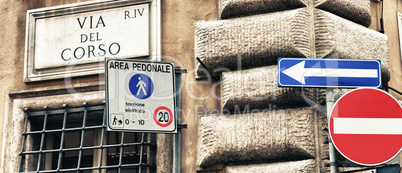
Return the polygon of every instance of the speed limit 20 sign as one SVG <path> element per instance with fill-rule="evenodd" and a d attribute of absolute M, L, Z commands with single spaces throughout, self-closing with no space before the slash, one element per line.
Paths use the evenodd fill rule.
<path fill-rule="evenodd" d="M 162 127 L 167 127 L 171 124 L 172 124 L 173 117 L 173 113 L 172 112 L 169 108 L 162 106 L 160 107 L 158 107 L 154 112 L 154 120 L 156 123 L 158 125 Z"/>
<path fill-rule="evenodd" d="M 126 60 L 108 59 L 105 64 L 106 86 L 107 125 L 109 131 L 122 131 L 141 132 L 164 133 L 177 133 L 177 125 L 175 111 L 175 71 L 173 63 L 163 62 L 135 61 L 131 60 Z"/>

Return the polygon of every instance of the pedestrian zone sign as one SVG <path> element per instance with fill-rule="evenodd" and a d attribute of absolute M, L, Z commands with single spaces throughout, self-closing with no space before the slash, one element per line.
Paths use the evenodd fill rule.
<path fill-rule="evenodd" d="M 175 110 L 175 71 L 173 63 L 165 62 L 124 60 L 116 59 L 107 59 L 105 65 L 106 85 L 107 126 L 109 131 L 122 131 L 141 132 L 164 133 L 177 133 L 177 126 Z"/>

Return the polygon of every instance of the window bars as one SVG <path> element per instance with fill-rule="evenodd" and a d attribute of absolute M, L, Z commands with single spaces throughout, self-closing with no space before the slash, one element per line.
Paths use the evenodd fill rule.
<path fill-rule="evenodd" d="M 65 104 L 62 109 L 56 109 L 52 110 L 47 107 L 39 111 L 32 111 L 25 108 L 25 115 L 24 130 L 22 134 L 22 144 L 20 156 L 19 172 L 30 173 L 50 173 L 57 172 L 80 173 L 114 173 L 137 172 L 141 173 L 150 172 L 155 172 L 155 157 L 156 143 L 154 134 L 121 132 L 106 132 L 105 104 L 89 106 L 85 102 L 82 107 L 70 108 Z"/>

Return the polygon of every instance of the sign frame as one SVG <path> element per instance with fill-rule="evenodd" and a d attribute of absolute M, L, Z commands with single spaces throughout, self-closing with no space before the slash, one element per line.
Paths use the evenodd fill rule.
<path fill-rule="evenodd" d="M 27 10 L 26 21 L 25 49 L 24 64 L 24 73 L 23 82 L 33 82 L 65 78 L 65 80 L 72 77 L 85 76 L 105 73 L 104 72 L 104 58 L 97 59 L 98 61 L 73 65 L 69 65 L 39 69 L 35 68 L 35 41 L 36 37 L 35 28 L 37 19 L 49 18 L 68 15 L 78 14 L 124 7 L 145 4 L 149 4 L 149 56 L 136 57 L 136 59 L 143 60 L 148 60 L 159 61 L 162 59 L 157 55 L 161 55 L 161 0 L 123 0 L 119 1 L 109 0 L 102 0 L 98 1 L 92 1 L 70 4 L 58 6 Z M 134 58 L 132 57 L 120 57 L 123 58 Z"/>
<path fill-rule="evenodd" d="M 173 63 L 161 61 L 146 61 L 127 59 L 106 59 L 105 62 L 105 90 L 106 108 L 105 115 L 107 126 L 108 131 L 131 132 L 155 133 L 177 133 L 178 127 L 178 114 L 177 105 L 177 101 L 176 97 L 181 97 L 181 93 L 177 91 L 176 77 L 176 73 L 175 68 Z M 157 111 L 163 109 L 167 108 L 167 106 L 160 106 L 154 110 L 152 110 L 152 114 L 150 119 L 155 121 L 157 126 L 158 125 L 163 128 L 168 127 L 171 123 L 175 125 L 173 130 L 159 130 L 155 129 L 149 130 L 125 129 L 120 129 L 116 128 L 114 129 L 110 127 L 110 114 L 111 116 L 110 107 L 110 102 L 109 98 L 110 94 L 109 80 L 108 75 L 109 77 L 109 71 L 107 67 L 109 63 L 109 61 L 120 61 L 132 63 L 151 63 L 160 64 L 171 65 L 172 75 L 172 82 L 173 94 L 172 99 L 173 103 L 172 110 L 168 111 L 169 113 L 174 114 L 170 116 L 171 122 L 168 122 L 168 124 L 164 126 L 159 124 L 155 118 Z M 143 74 L 141 73 L 136 73 L 133 75 L 139 74 Z M 176 95 L 179 93 L 180 95 Z"/>
<path fill-rule="evenodd" d="M 335 88 L 352 88 L 367 87 L 371 87 L 382 88 L 381 64 L 381 60 L 350 59 L 329 59 L 307 58 L 278 58 L 278 87 L 312 87 Z M 373 63 L 377 64 L 376 69 L 377 71 L 373 73 L 377 76 L 376 78 L 370 77 L 344 77 L 344 79 L 349 78 L 361 79 L 366 80 L 371 79 L 375 79 L 377 85 L 348 85 L 336 83 L 336 85 L 324 84 L 311 84 L 314 83 L 310 81 L 308 85 L 307 82 L 303 83 L 284 73 L 287 69 L 299 69 L 295 66 L 302 64 L 298 62 L 286 69 L 283 69 L 281 61 L 296 61 L 294 62 L 300 61 L 300 62 L 304 61 L 307 66 L 311 66 L 305 62 L 314 62 L 322 63 L 334 61 L 341 62 L 353 62 L 351 63 L 362 62 Z M 347 73 L 346 69 L 347 70 L 352 70 L 356 71 L 361 70 L 365 70 L 367 69 L 357 68 L 354 69 L 349 67 L 355 67 L 352 65 L 347 65 L 347 68 L 328 68 L 324 67 L 316 68 L 314 64 L 312 67 L 305 67 L 303 63 L 301 68 L 305 71 L 298 74 L 309 75 L 313 75 L 310 77 L 314 78 L 318 77 L 325 78 L 341 78 L 343 77 L 331 76 L 334 70 L 338 70 L 340 74 L 344 74 L 348 75 L 353 74 L 357 73 Z M 286 79 L 286 83 L 282 83 L 282 78 Z M 367 70 L 370 70 L 373 72 L 373 67 Z M 289 82 L 289 80 L 293 80 L 297 82 Z M 305 76 L 301 76 L 303 81 Z M 364 76 L 366 74 L 363 72 Z M 368 74 L 374 74 L 370 73 Z"/>

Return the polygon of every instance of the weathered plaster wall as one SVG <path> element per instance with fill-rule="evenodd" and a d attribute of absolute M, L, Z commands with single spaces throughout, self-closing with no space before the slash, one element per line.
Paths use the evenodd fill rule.
<path fill-rule="evenodd" d="M 194 66 L 195 62 L 194 56 L 194 46 L 195 22 L 201 20 L 218 19 L 218 0 L 189 0 L 167 1 L 162 0 L 162 6 L 162 19 L 163 23 L 162 27 L 162 54 L 167 57 L 162 60 L 175 62 L 177 66 L 180 66 L 188 70 L 188 73 L 183 75 L 183 93 L 182 97 L 183 111 L 183 116 L 182 120 L 184 124 L 188 124 L 188 128 L 183 130 L 182 153 L 182 172 L 191 173 L 196 172 L 197 138 L 197 112 L 207 112 L 219 110 L 219 99 L 220 95 L 219 88 L 219 84 L 207 80 L 197 81 L 194 76 L 195 72 Z"/>
<path fill-rule="evenodd" d="M 3 117 L 5 112 L 6 96 L 8 92 L 45 86 L 57 85 L 61 85 L 65 83 L 64 80 L 57 80 L 45 82 L 31 83 L 28 84 L 23 82 L 24 62 L 25 40 L 26 16 L 26 10 L 31 9 L 66 4 L 80 2 L 82 0 L 62 0 L 58 1 L 46 0 L 26 0 L 20 1 L 8 0 L 0 1 L 0 18 L 2 19 L 0 22 L 0 41 L 2 44 L 0 48 L 0 117 Z M 79 83 L 99 80 L 99 76 L 94 76 L 78 79 L 73 79 L 71 83 Z M 4 123 L 8 124 L 12 122 L 3 122 L 3 118 L 0 118 L 0 134 L 3 134 Z M 2 145 L 3 138 L 0 138 L 0 145 Z"/>
<path fill-rule="evenodd" d="M 391 79 L 388 85 L 402 92 L 402 67 L 400 47 L 398 27 L 397 16 L 396 12 L 402 12 L 402 1 L 398 0 L 394 0 L 392 1 L 384 1 L 384 27 L 385 33 L 388 37 L 389 52 L 390 60 Z M 398 99 L 401 100 L 402 96 L 392 91 L 389 92 Z M 379 6 L 380 9 L 380 5 Z"/>
<path fill-rule="evenodd" d="M 384 19 L 384 29 L 385 33 L 388 37 L 389 56 L 390 72 L 390 77 L 389 86 L 394 88 L 400 91 L 402 90 L 402 65 L 400 49 L 399 35 L 398 28 L 397 17 L 396 12 L 402 12 L 402 1 L 398 0 L 393 0 L 391 1 L 383 1 L 384 5 L 383 15 Z M 377 31 L 381 31 L 380 22 L 381 14 L 382 10 L 380 2 L 375 1 L 371 0 L 371 15 L 372 19 L 369 28 Z M 395 97 L 399 100 L 402 100 L 402 96 L 391 90 L 389 92 Z"/>

